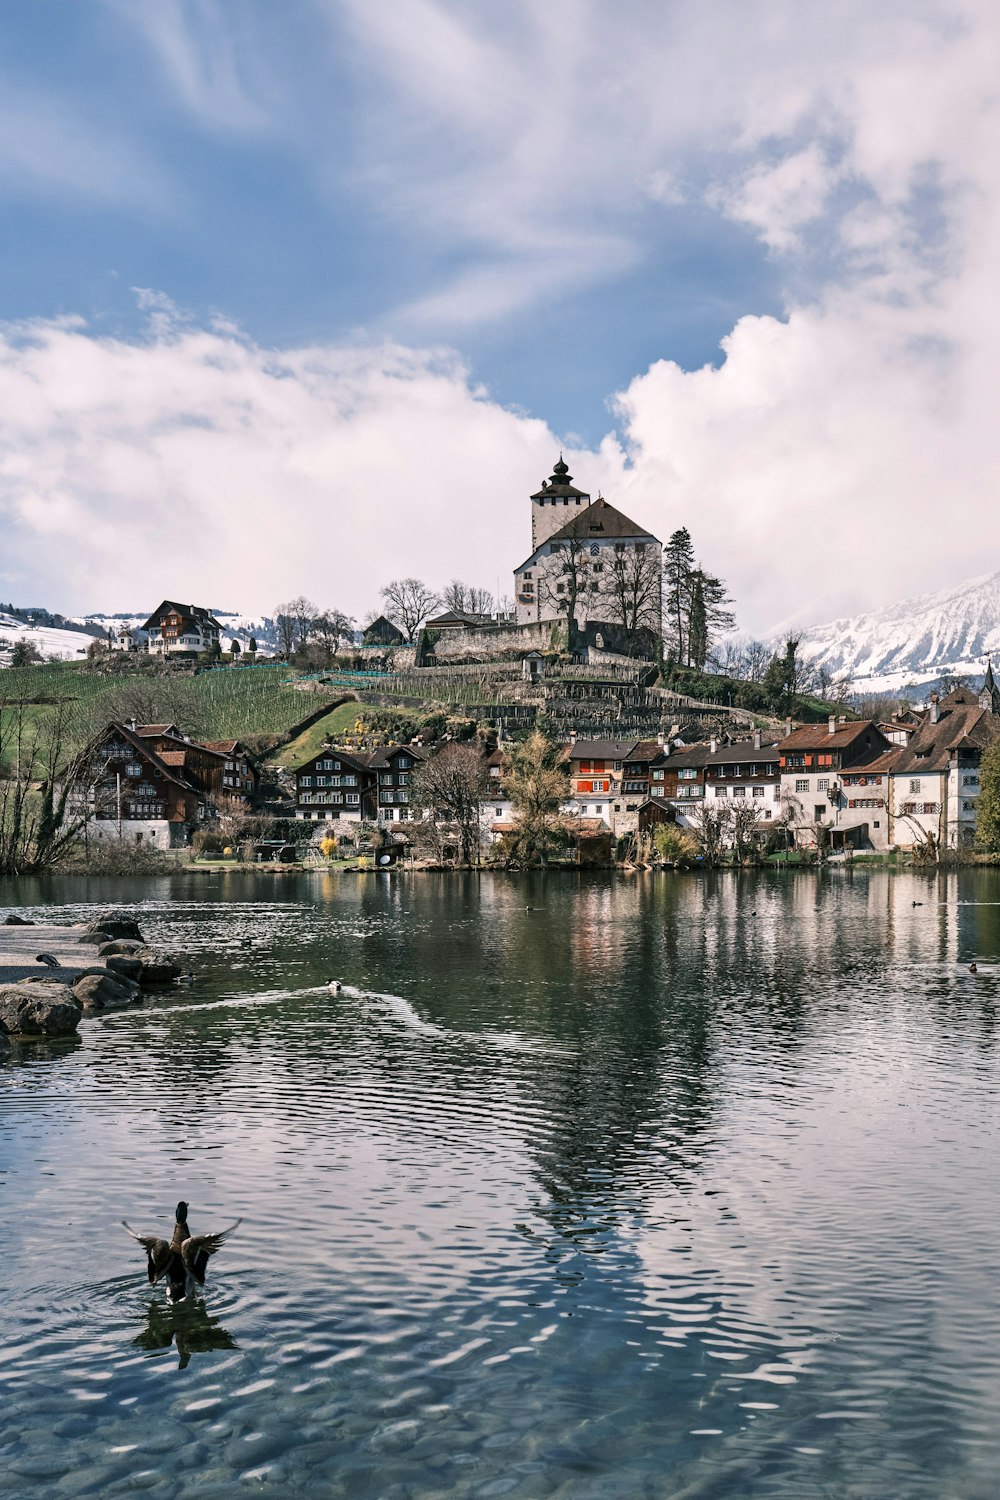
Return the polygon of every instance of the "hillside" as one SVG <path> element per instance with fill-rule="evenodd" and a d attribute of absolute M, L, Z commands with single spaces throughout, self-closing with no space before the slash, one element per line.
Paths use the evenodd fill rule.
<path fill-rule="evenodd" d="M 1000 655 L 1000 572 L 976 577 L 953 587 L 903 600 L 875 611 L 810 628 L 802 633 L 800 650 L 837 677 L 847 672 L 858 691 L 898 691 L 908 683 L 930 684 L 943 675 L 981 677 L 987 655 Z"/>

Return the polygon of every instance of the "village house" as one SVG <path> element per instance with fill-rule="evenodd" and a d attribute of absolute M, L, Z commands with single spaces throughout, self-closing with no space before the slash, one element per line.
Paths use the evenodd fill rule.
<path fill-rule="evenodd" d="M 924 846 L 958 850 L 971 849 L 975 840 L 981 753 L 1000 737 L 1000 696 L 989 664 L 980 694 L 962 687 L 940 699 L 932 694 L 928 715 L 904 748 L 899 750 L 892 768 L 889 805 L 892 843 L 901 848 Z"/>
<path fill-rule="evenodd" d="M 339 819 L 349 822 L 374 821 L 374 809 L 372 797 L 373 779 L 364 753 L 355 753 L 326 747 L 295 771 L 295 818 L 317 821 Z M 362 801 L 365 791 L 368 795 L 366 807 Z"/>
<path fill-rule="evenodd" d="M 224 756 L 221 780 L 221 794 L 249 804 L 255 800 L 259 788 L 260 772 L 254 759 L 240 741 L 233 739 L 206 743 L 205 748 Z"/>
<path fill-rule="evenodd" d="M 411 817 L 411 779 L 414 769 L 425 757 L 425 752 L 413 746 L 396 746 L 364 752 L 327 747 L 296 770 L 295 817 L 316 821 L 338 818 L 350 822 L 392 823 L 406 821 Z"/>
<path fill-rule="evenodd" d="M 662 750 L 651 763 L 649 777 L 650 794 L 643 807 L 639 825 L 642 830 L 659 822 L 672 821 L 685 830 L 698 830 L 701 807 L 750 807 L 762 834 L 780 819 L 781 800 L 780 772 L 777 745 L 765 745 L 759 732 L 749 741 L 723 742 L 714 737 L 707 743 Z M 722 843 L 731 842 L 731 830 L 722 829 Z"/>
<path fill-rule="evenodd" d="M 498 747 L 486 757 L 487 789 L 482 802 L 481 821 L 484 835 L 490 842 L 498 842 L 503 835 L 512 831 L 514 827 L 513 806 L 504 785 L 504 777 L 509 768 L 509 761 L 504 751 Z"/>
<path fill-rule="evenodd" d="M 391 621 L 383 615 L 378 617 L 365 627 L 362 637 L 362 645 L 367 646 L 386 647 L 399 646 L 405 644 L 406 638 L 403 632 Z"/>
<path fill-rule="evenodd" d="M 87 836 L 150 844 L 163 850 L 186 845 L 203 812 L 203 791 L 186 777 L 182 768 L 172 765 L 157 752 L 152 741 L 137 734 L 133 726 L 112 722 L 90 742 L 77 763 L 78 779 L 72 801 L 76 809 L 85 815 Z"/>
<path fill-rule="evenodd" d="M 139 725 L 132 723 L 130 727 L 135 735 L 149 745 L 163 762 L 179 773 L 206 798 L 217 800 L 225 794 L 224 780 L 226 757 L 223 752 L 195 741 L 173 724 Z"/>
<path fill-rule="evenodd" d="M 174 657 L 193 657 L 205 651 L 213 651 L 219 648 L 222 625 L 206 608 L 164 600 L 140 628 L 148 635 L 147 649 L 150 654 Z"/>
<path fill-rule="evenodd" d="M 616 800 L 621 803 L 624 764 L 636 744 L 635 740 L 619 741 L 571 737 L 568 750 L 570 785 L 570 795 L 566 810 L 568 814 L 601 818 L 609 827 L 613 827 L 614 805 Z"/>
<path fill-rule="evenodd" d="M 802 725 L 789 731 L 777 746 L 781 778 L 782 816 L 794 841 L 806 847 L 819 845 L 829 831 L 832 846 L 886 849 L 889 841 L 888 774 L 897 750 L 872 721 L 851 721 L 831 716 L 826 723 Z"/>
<path fill-rule="evenodd" d="M 372 751 L 368 758 L 369 775 L 377 779 L 377 822 L 384 824 L 407 821 L 412 817 L 411 802 L 412 795 L 411 782 L 414 770 L 426 757 L 425 752 L 413 746 L 396 746 Z"/>

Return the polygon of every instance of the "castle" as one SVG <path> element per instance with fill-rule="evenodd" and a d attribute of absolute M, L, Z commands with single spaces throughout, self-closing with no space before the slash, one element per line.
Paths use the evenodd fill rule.
<path fill-rule="evenodd" d="M 659 639 L 662 613 L 662 545 L 657 538 L 598 495 L 596 499 L 575 486 L 561 455 L 551 475 L 531 497 L 531 554 L 514 572 L 515 613 L 518 626 L 563 619 L 581 629 L 601 623 L 633 633 L 650 631 Z"/>

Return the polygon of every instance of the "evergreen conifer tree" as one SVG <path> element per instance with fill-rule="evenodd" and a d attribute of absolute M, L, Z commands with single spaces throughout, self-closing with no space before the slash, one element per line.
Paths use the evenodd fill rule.
<path fill-rule="evenodd" d="M 976 842 L 978 848 L 984 852 L 1000 853 L 1000 742 L 996 742 L 983 751 L 980 768 L 980 791 L 977 806 L 977 819 Z"/>

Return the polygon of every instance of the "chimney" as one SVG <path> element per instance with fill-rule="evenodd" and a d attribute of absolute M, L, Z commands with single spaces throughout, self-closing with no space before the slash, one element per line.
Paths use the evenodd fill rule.
<path fill-rule="evenodd" d="M 929 719 L 930 723 L 935 724 L 939 722 L 939 697 L 937 693 L 931 693 L 929 702 L 930 706 L 929 713 Z"/>
<path fill-rule="evenodd" d="M 127 727 L 133 732 L 135 732 L 137 725 L 137 720 L 133 717 L 127 721 Z"/>
<path fill-rule="evenodd" d="M 792 720 L 788 718 L 785 723 L 785 738 L 790 737 L 792 733 Z"/>
<path fill-rule="evenodd" d="M 753 748 L 756 750 L 760 750 L 762 746 L 762 734 L 760 729 L 755 729 L 753 736 Z"/>
<path fill-rule="evenodd" d="M 838 721 L 841 724 L 846 724 L 847 720 L 846 715 L 841 714 Z"/>
<path fill-rule="evenodd" d="M 569 732 L 569 742 L 571 746 L 575 745 L 577 737 L 577 733 L 574 729 Z"/>
<path fill-rule="evenodd" d="M 717 737 L 713 735 L 710 740 L 710 752 L 713 756 L 717 753 L 718 747 L 718 741 Z"/>
<path fill-rule="evenodd" d="M 836 717 L 831 715 L 828 720 L 828 731 L 831 735 L 835 733 L 837 724 Z"/>

